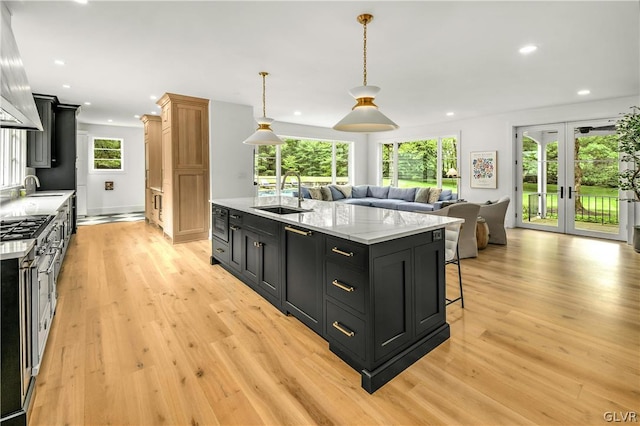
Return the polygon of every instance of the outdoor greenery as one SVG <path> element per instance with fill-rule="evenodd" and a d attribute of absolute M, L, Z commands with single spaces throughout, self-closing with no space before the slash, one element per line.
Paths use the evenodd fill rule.
<path fill-rule="evenodd" d="M 634 106 L 631 113 L 626 114 L 616 123 L 616 130 L 619 143 L 619 152 L 622 154 L 621 161 L 630 163 L 631 167 L 619 173 L 618 178 L 619 188 L 624 191 L 632 191 L 635 201 L 640 201 L 640 114 L 637 113 L 640 108 Z"/>
<path fill-rule="evenodd" d="M 111 170 L 115 169 L 119 170 L 122 169 L 122 139 L 93 139 L 94 167 L 94 169 L 104 169 Z"/>
<path fill-rule="evenodd" d="M 399 143 L 397 151 L 398 159 L 398 186 L 402 187 L 401 182 L 407 181 L 429 183 L 428 185 L 409 185 L 413 186 L 436 186 L 438 169 L 438 140 L 434 139 L 411 141 Z M 441 138 L 442 168 L 439 172 L 444 179 L 448 170 L 452 168 L 457 169 L 457 140 L 452 137 Z M 384 144 L 382 151 L 382 176 L 388 180 L 393 176 L 393 144 Z"/>
<path fill-rule="evenodd" d="M 302 139 L 284 139 L 285 144 L 280 145 L 282 173 L 291 170 L 296 170 L 303 176 L 313 178 L 328 177 L 330 183 L 332 175 L 332 156 L 333 142 Z M 272 145 L 259 146 L 256 168 L 259 177 L 274 177 L 276 173 L 276 146 Z M 348 165 L 349 143 L 336 142 L 336 177 L 348 177 Z"/>
<path fill-rule="evenodd" d="M 619 219 L 618 212 L 618 138 L 614 135 L 603 135 L 599 136 L 579 135 L 575 138 L 574 147 L 574 181 L 572 187 L 574 192 L 575 214 L 575 221 L 607 223 L 617 224 Z M 529 213 L 533 216 L 537 214 L 537 207 L 529 212 L 529 198 L 531 194 L 538 194 L 538 172 L 539 160 L 537 150 L 537 143 L 526 136 L 523 140 L 523 219 L 529 219 Z M 547 175 L 547 184 L 544 190 L 549 206 L 546 212 L 546 218 L 557 218 L 558 168 L 558 142 L 546 144 L 546 161 L 544 165 Z"/>

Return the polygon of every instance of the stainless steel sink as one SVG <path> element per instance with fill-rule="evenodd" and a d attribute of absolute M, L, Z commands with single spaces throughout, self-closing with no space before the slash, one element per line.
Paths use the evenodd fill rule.
<path fill-rule="evenodd" d="M 281 206 L 257 206 L 253 207 L 254 209 L 261 210 L 283 215 L 284 214 L 301 213 L 310 212 L 313 210 L 292 207 L 286 206 Z"/>
<path fill-rule="evenodd" d="M 57 193 L 33 193 L 26 196 L 29 197 L 53 197 L 62 196 L 65 194 Z"/>

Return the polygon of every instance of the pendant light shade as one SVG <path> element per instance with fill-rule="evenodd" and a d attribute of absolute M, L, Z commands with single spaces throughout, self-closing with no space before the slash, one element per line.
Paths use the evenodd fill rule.
<path fill-rule="evenodd" d="M 368 14 L 358 15 L 358 22 L 362 24 L 364 29 L 363 68 L 363 85 L 352 89 L 349 93 L 356 99 L 357 103 L 347 115 L 333 127 L 335 130 L 367 133 L 393 130 L 398 128 L 398 125 L 384 115 L 373 102 L 374 98 L 381 89 L 376 86 L 367 86 L 367 24 L 372 21 L 373 16 Z"/>
<path fill-rule="evenodd" d="M 284 141 L 277 136 L 271 129 L 270 125 L 274 120 L 270 118 L 266 117 L 266 98 L 265 94 L 266 90 L 266 83 L 265 79 L 268 74 L 267 72 L 260 72 L 259 75 L 261 75 L 263 80 L 263 90 L 262 94 L 263 108 L 263 116 L 256 119 L 258 123 L 258 130 L 243 142 L 244 144 L 255 145 L 279 145 L 284 144 Z"/>

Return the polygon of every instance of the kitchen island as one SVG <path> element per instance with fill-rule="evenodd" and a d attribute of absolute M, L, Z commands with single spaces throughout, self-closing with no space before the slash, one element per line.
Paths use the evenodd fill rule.
<path fill-rule="evenodd" d="M 212 199 L 212 264 L 218 263 L 253 289 L 284 313 L 291 314 L 328 341 L 330 350 L 362 374 L 362 388 L 372 393 L 448 338 L 450 334 L 445 312 L 444 227 L 449 224 L 460 223 L 462 219 L 312 200 L 303 200 L 300 212 L 290 212 L 298 207 L 296 199 L 288 197 Z M 281 214 L 264 209 L 282 205 Z"/>

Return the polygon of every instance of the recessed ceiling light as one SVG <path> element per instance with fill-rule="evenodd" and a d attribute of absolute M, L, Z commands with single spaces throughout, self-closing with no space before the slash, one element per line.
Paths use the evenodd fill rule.
<path fill-rule="evenodd" d="M 72 87 L 68 84 L 63 84 L 62 87 L 66 89 L 70 89 Z"/>
<path fill-rule="evenodd" d="M 586 89 L 582 89 L 584 90 L 579 90 L 577 93 L 577 94 L 582 96 L 589 95 L 591 93 L 590 90 Z"/>
<path fill-rule="evenodd" d="M 106 120 L 109 122 L 113 122 L 113 120 L 111 119 Z"/>
<path fill-rule="evenodd" d="M 151 115 L 152 114 L 156 115 L 157 113 L 157 111 L 151 111 Z"/>
<path fill-rule="evenodd" d="M 54 60 L 54 64 L 61 66 L 65 65 L 65 62 L 62 60 L 56 59 L 58 60 Z"/>
<path fill-rule="evenodd" d="M 447 111 L 446 116 L 453 116 L 454 114 L 454 112 L 448 112 Z"/>
<path fill-rule="evenodd" d="M 134 118 L 139 119 L 140 117 L 140 115 L 134 115 Z"/>
<path fill-rule="evenodd" d="M 88 2 L 88 0 L 73 0 L 76 2 L 82 4 L 87 4 Z"/>
<path fill-rule="evenodd" d="M 538 49 L 538 47 L 534 45 L 526 45 L 519 49 L 519 52 L 524 55 L 530 54 Z"/>
<path fill-rule="evenodd" d="M 301 111 L 294 111 L 293 115 L 294 114 L 296 116 L 300 116 L 302 115 Z"/>
<path fill-rule="evenodd" d="M 88 105 L 87 106 L 91 105 L 91 102 L 84 102 L 84 105 Z"/>
<path fill-rule="evenodd" d="M 150 95 L 150 99 L 152 100 L 156 100 L 157 98 L 158 97 L 154 95 Z"/>

